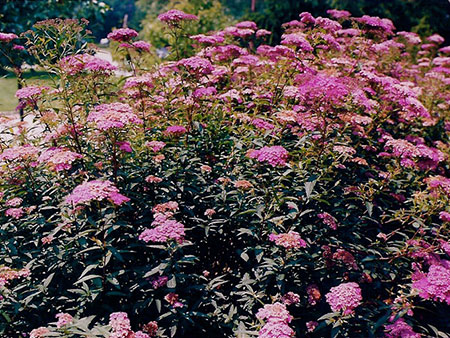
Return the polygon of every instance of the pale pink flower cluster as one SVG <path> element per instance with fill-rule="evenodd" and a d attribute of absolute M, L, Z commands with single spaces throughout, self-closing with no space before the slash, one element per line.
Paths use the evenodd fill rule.
<path fill-rule="evenodd" d="M 165 220 L 159 219 L 152 222 L 152 226 L 156 226 L 154 228 L 145 230 L 140 234 L 139 239 L 148 242 L 150 241 L 155 242 L 159 242 L 163 243 L 169 240 L 175 240 L 178 242 L 182 242 L 185 235 L 185 229 L 183 224 L 178 222 L 175 220 L 166 218 Z"/>
<path fill-rule="evenodd" d="M 131 325 L 127 313 L 123 312 L 114 312 L 116 313 L 111 313 L 109 319 L 109 326 L 111 327 L 112 331 L 111 338 L 123 338 L 127 337 L 131 330 Z"/>
<path fill-rule="evenodd" d="M 30 333 L 30 338 L 43 338 L 48 337 L 48 334 L 50 334 L 50 330 L 48 328 L 44 327 L 38 327 L 40 328 L 33 329 Z"/>
<path fill-rule="evenodd" d="M 415 273 L 412 277 L 413 281 L 412 288 L 419 290 L 419 296 L 425 299 L 431 299 L 436 301 L 445 302 L 450 305 L 450 267 L 446 266 L 434 264 L 430 266 L 428 273 L 423 273 L 419 272 Z"/>
<path fill-rule="evenodd" d="M 10 199 L 5 202 L 5 205 L 11 207 L 16 207 L 21 205 L 24 199 L 17 197 Z"/>
<path fill-rule="evenodd" d="M 292 317 L 286 308 L 287 305 L 277 302 L 273 304 L 267 304 L 262 308 L 257 311 L 256 317 L 261 320 L 265 320 L 265 324 L 259 332 L 259 337 L 264 338 L 290 338 L 294 336 L 294 331 L 287 325 L 292 321 Z"/>
<path fill-rule="evenodd" d="M 60 328 L 64 326 L 72 323 L 73 319 L 73 318 L 70 314 L 66 313 L 59 313 L 55 316 L 57 320 L 58 320 L 56 324 L 57 327 Z"/>
<path fill-rule="evenodd" d="M 18 38 L 18 36 L 16 34 L 12 33 L 6 33 L 0 32 L 0 41 L 3 42 L 11 42 L 13 40 Z"/>
<path fill-rule="evenodd" d="M 54 170 L 56 171 L 69 170 L 71 167 L 74 161 L 83 157 L 82 155 L 75 152 L 70 151 L 64 148 L 49 148 L 42 152 L 37 161 L 39 163 L 45 163 Z"/>
<path fill-rule="evenodd" d="M 15 219 L 17 219 L 21 218 L 24 214 L 25 212 L 22 207 L 18 207 L 20 208 L 10 208 L 5 211 L 5 215 L 11 217 Z"/>
<path fill-rule="evenodd" d="M 272 146 L 268 147 L 266 146 L 258 150 L 251 150 L 248 155 L 251 158 L 257 159 L 260 162 L 267 162 L 274 167 L 279 166 L 285 166 L 289 155 L 286 149 L 281 146 Z"/>
<path fill-rule="evenodd" d="M 158 19 L 163 22 L 164 22 L 171 26 L 179 22 L 184 21 L 189 21 L 198 20 L 198 17 L 194 15 L 190 14 L 188 14 L 180 10 L 173 9 L 166 12 L 159 15 L 158 14 Z"/>
<path fill-rule="evenodd" d="M 77 55 L 72 55 L 65 57 L 60 61 L 59 65 L 63 71 L 70 75 L 74 75 L 84 71 L 96 72 L 101 73 L 110 73 L 118 68 L 109 62 L 89 54 L 79 54 Z"/>
<path fill-rule="evenodd" d="M 307 244 L 300 236 L 298 232 L 292 231 L 287 232 L 289 233 L 275 234 L 270 234 L 269 236 L 269 240 L 275 242 L 275 244 L 283 247 L 289 250 L 292 249 L 297 249 L 304 248 L 308 245 Z"/>
<path fill-rule="evenodd" d="M 166 143 L 161 141 L 149 141 L 145 143 L 145 146 L 150 148 L 155 152 L 157 152 L 163 149 L 166 145 Z"/>
<path fill-rule="evenodd" d="M 18 270 L 9 268 L 10 267 L 4 266 L 0 266 L 0 287 L 4 287 L 6 285 L 12 280 L 24 277 L 28 277 L 30 275 L 30 271 L 26 268 Z"/>
<path fill-rule="evenodd" d="M 404 320 L 403 318 L 398 318 L 397 321 L 392 324 L 388 325 L 386 325 L 386 331 L 388 331 L 385 335 L 386 338 L 420 338 L 421 336 L 420 334 L 413 331 L 412 327 L 407 324 Z"/>
<path fill-rule="evenodd" d="M 128 104 L 116 102 L 109 104 L 102 104 L 95 107 L 95 110 L 90 113 L 87 119 L 89 121 L 95 122 L 98 128 L 102 130 L 107 130 L 113 128 L 122 128 L 127 125 L 134 124 L 143 124 L 143 122 L 133 111 L 131 107 Z"/>
<path fill-rule="evenodd" d="M 342 155 L 342 154 L 349 155 L 354 155 L 356 152 L 356 150 L 352 147 L 337 145 L 333 147 L 333 151 L 338 153 Z"/>
<path fill-rule="evenodd" d="M 5 149 L 0 155 L 0 161 L 8 160 L 12 161 L 19 160 L 26 160 L 35 159 L 40 150 L 40 149 L 36 147 L 29 144 L 22 146 L 16 146 L 9 148 Z"/>
<path fill-rule="evenodd" d="M 74 205 L 87 203 L 94 200 L 99 201 L 106 199 L 117 205 L 120 205 L 129 201 L 129 198 L 119 193 L 119 190 L 109 181 L 94 180 L 85 182 L 75 188 L 72 193 L 65 198 L 65 203 Z"/>
<path fill-rule="evenodd" d="M 43 92 L 49 89 L 49 87 L 43 86 L 28 86 L 20 89 L 16 91 L 15 95 L 18 99 L 35 101 Z"/>
<path fill-rule="evenodd" d="M 145 180 L 148 183 L 159 183 L 163 181 L 163 179 L 159 177 L 152 175 L 150 175 L 146 177 Z"/>
<path fill-rule="evenodd" d="M 326 212 L 324 212 L 317 215 L 321 220 L 322 218 L 323 223 L 328 226 L 333 230 L 337 230 L 337 222 L 335 218 L 333 216 Z"/>
<path fill-rule="evenodd" d="M 138 32 L 132 29 L 128 28 L 122 28 L 111 31 L 107 36 L 108 39 L 120 42 L 127 41 L 137 36 L 138 36 Z"/>
<path fill-rule="evenodd" d="M 361 290 L 358 284 L 353 282 L 343 283 L 337 286 L 330 289 L 330 292 L 325 295 L 327 303 L 330 305 L 331 309 L 335 312 L 343 310 L 343 314 L 346 315 L 353 314 L 355 308 L 359 306 L 362 299 Z"/>

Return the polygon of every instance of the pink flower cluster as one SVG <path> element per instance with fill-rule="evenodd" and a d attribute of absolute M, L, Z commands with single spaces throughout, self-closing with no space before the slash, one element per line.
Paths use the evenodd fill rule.
<path fill-rule="evenodd" d="M 335 218 L 333 216 L 326 212 L 324 212 L 317 215 L 321 220 L 322 218 L 323 223 L 328 226 L 333 230 L 337 230 L 337 222 Z"/>
<path fill-rule="evenodd" d="M 25 212 L 23 208 L 21 207 L 17 208 L 10 208 L 5 211 L 5 215 L 11 217 L 15 219 L 19 219 L 23 216 Z"/>
<path fill-rule="evenodd" d="M 97 126 L 100 130 L 107 130 L 113 128 L 122 128 L 130 124 L 141 124 L 144 122 L 135 114 L 130 106 L 124 103 L 115 102 L 110 104 L 102 104 L 95 107 L 95 110 L 90 113 L 87 119 L 89 121 L 95 122 Z"/>
<path fill-rule="evenodd" d="M 120 47 L 122 47 L 134 49 L 138 51 L 141 51 L 150 52 L 150 48 L 153 46 L 151 44 L 145 41 L 136 41 L 130 44 L 128 43 L 124 43 L 120 44 Z"/>
<path fill-rule="evenodd" d="M 27 277 L 30 275 L 30 271 L 27 269 L 19 269 L 21 270 L 12 269 L 6 266 L 0 266 L 0 287 L 4 287 L 6 285 L 12 280 L 20 278 Z"/>
<path fill-rule="evenodd" d="M 361 290 L 358 284 L 353 282 L 343 283 L 337 286 L 330 289 L 330 292 L 325 295 L 327 303 L 330 305 L 331 309 L 335 312 L 343 310 L 343 314 L 346 315 L 353 314 L 355 308 L 359 306 L 362 299 Z"/>
<path fill-rule="evenodd" d="M 22 146 L 16 146 L 9 148 L 5 149 L 0 155 L 0 161 L 8 160 L 12 161 L 23 160 L 31 160 L 36 158 L 38 153 L 39 153 L 40 149 L 36 147 L 29 144 Z"/>
<path fill-rule="evenodd" d="M 416 272 L 412 277 L 413 281 L 412 288 L 419 290 L 419 296 L 425 299 L 431 299 L 436 301 L 445 302 L 450 305 L 450 268 L 448 263 L 444 265 L 440 265 L 434 264 L 430 266 L 428 273 Z"/>
<path fill-rule="evenodd" d="M 200 75 L 207 75 L 212 73 L 214 69 L 214 67 L 209 60 L 201 57 L 195 56 L 188 58 L 179 60 L 176 64 L 179 66 L 184 66 L 191 74 Z"/>
<path fill-rule="evenodd" d="M 166 12 L 159 15 L 158 14 L 158 19 L 163 22 L 167 23 L 170 27 L 182 21 L 191 21 L 198 20 L 198 17 L 194 15 L 190 14 L 188 14 L 180 10 L 173 9 Z"/>
<path fill-rule="evenodd" d="M 290 338 L 294 336 L 294 331 L 287 325 L 291 322 L 292 318 L 285 306 L 287 305 L 277 302 L 273 304 L 267 304 L 262 308 L 257 311 L 256 317 L 261 320 L 266 320 L 264 325 L 259 332 L 259 337 L 264 338 Z"/>
<path fill-rule="evenodd" d="M 107 75 L 118 68 L 109 62 L 89 54 L 79 54 L 77 55 L 72 55 L 65 57 L 60 61 L 59 65 L 63 71 L 70 75 L 75 75 L 83 71 L 93 72 L 98 73 L 107 73 Z"/>
<path fill-rule="evenodd" d="M 26 105 L 28 105 L 32 107 L 35 105 L 42 94 L 49 89 L 48 87 L 44 86 L 27 86 L 29 87 L 24 87 L 16 91 L 16 97 L 20 100 L 22 100 L 22 104 L 19 104 L 19 107 L 23 107 Z"/>
<path fill-rule="evenodd" d="M 187 131 L 187 129 L 183 126 L 173 125 L 175 126 L 171 126 L 167 127 L 164 133 L 169 136 L 180 136 L 186 133 Z"/>
<path fill-rule="evenodd" d="M 166 145 L 166 143 L 161 141 L 149 141 L 145 143 L 145 146 L 150 148 L 155 152 L 157 152 L 163 149 Z"/>
<path fill-rule="evenodd" d="M 308 52 L 312 52 L 313 50 L 311 44 L 307 41 L 305 37 L 299 33 L 291 33 L 289 34 L 283 34 L 282 37 L 281 44 L 286 45 L 292 45 L 298 47 L 301 51 Z"/>
<path fill-rule="evenodd" d="M 85 182 L 75 188 L 72 193 L 65 198 L 65 203 L 75 205 L 80 204 L 84 204 L 94 200 L 99 201 L 106 199 L 117 205 L 120 205 L 129 201 L 129 198 L 119 193 L 119 190 L 111 182 L 107 181 L 94 180 Z"/>
<path fill-rule="evenodd" d="M 268 162 L 272 167 L 281 166 L 285 166 L 288 158 L 289 154 L 287 150 L 281 146 L 272 146 L 268 147 L 266 146 L 258 150 L 250 150 L 248 156 L 257 160 L 260 162 Z"/>
<path fill-rule="evenodd" d="M 289 233 L 275 234 L 270 234 L 269 236 L 269 240 L 275 242 L 275 244 L 283 247 L 289 250 L 292 249 L 297 249 L 304 248 L 308 245 L 307 244 L 300 236 L 298 232 L 292 231 L 287 232 Z"/>
<path fill-rule="evenodd" d="M 403 318 L 398 318 L 393 324 L 387 325 L 386 326 L 386 331 L 388 331 L 385 335 L 386 338 L 419 338 L 422 336 L 421 335 L 413 331 L 412 327 L 405 322 Z"/>
<path fill-rule="evenodd" d="M 0 32 L 0 41 L 3 42 L 11 42 L 13 40 L 18 38 L 18 36 L 16 34 L 12 33 L 6 33 Z"/>
<path fill-rule="evenodd" d="M 450 178 L 444 177 L 445 176 L 436 175 L 438 176 L 433 176 L 426 179 L 425 180 L 425 181 L 428 185 L 429 188 L 433 194 L 439 194 L 442 192 L 447 195 L 450 196 Z"/>
<path fill-rule="evenodd" d="M 185 229 L 183 224 L 176 221 L 160 215 L 152 222 L 152 226 L 156 226 L 154 228 L 145 230 L 140 234 L 139 239 L 147 242 L 151 241 L 164 243 L 170 240 L 175 240 L 178 242 L 182 242 L 184 238 L 185 234 Z"/>
<path fill-rule="evenodd" d="M 37 162 L 46 164 L 51 168 L 56 171 L 68 170 L 71 168 L 72 164 L 75 160 L 83 157 L 82 155 L 75 152 L 70 151 L 64 148 L 49 148 L 42 152 L 40 156 L 38 157 Z"/>
<path fill-rule="evenodd" d="M 72 323 L 73 319 L 73 318 L 70 314 L 66 313 L 59 313 L 55 316 L 57 320 L 58 320 L 56 324 L 57 328 L 60 328 L 64 326 Z"/>
<path fill-rule="evenodd" d="M 254 119 L 251 121 L 252 125 L 253 125 L 258 128 L 264 130 L 272 130 L 276 127 L 274 125 L 262 119 L 258 118 L 256 119 Z"/>
<path fill-rule="evenodd" d="M 138 36 L 138 32 L 132 29 L 128 28 L 121 28 L 113 31 L 108 34 L 107 37 L 108 39 L 120 42 L 127 41 L 128 41 L 137 36 Z"/>

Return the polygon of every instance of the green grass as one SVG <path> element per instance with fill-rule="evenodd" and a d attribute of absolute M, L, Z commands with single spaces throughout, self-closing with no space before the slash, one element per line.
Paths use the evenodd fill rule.
<path fill-rule="evenodd" d="M 15 98 L 15 93 L 17 90 L 17 79 L 12 73 L 8 73 L 8 74 L 0 78 L 0 112 L 10 112 L 14 111 L 19 101 Z M 45 73 L 41 72 L 29 71 L 23 74 L 27 85 L 37 84 L 42 85 L 50 82 L 49 76 Z"/>

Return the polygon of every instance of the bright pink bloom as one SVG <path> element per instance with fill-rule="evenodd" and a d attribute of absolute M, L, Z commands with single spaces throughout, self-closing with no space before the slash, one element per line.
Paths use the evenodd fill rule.
<path fill-rule="evenodd" d="M 450 269 L 447 267 L 439 265 L 431 265 L 429 269 L 428 273 L 415 273 L 412 277 L 413 281 L 412 288 L 419 290 L 419 296 L 425 299 L 430 299 L 441 302 L 445 302 L 450 305 Z"/>
<path fill-rule="evenodd" d="M 330 292 L 325 295 L 327 303 L 330 305 L 331 309 L 335 312 L 343 310 L 344 315 L 352 314 L 354 309 L 359 306 L 362 299 L 361 290 L 358 284 L 353 282 L 343 283 L 337 286 L 330 289 Z"/>
<path fill-rule="evenodd" d="M 317 215 L 321 220 L 322 218 L 323 223 L 328 226 L 333 230 L 336 230 L 338 225 L 336 220 L 333 216 L 326 212 L 324 212 Z"/>
<path fill-rule="evenodd" d="M 385 335 L 386 338 L 419 338 L 422 336 L 419 334 L 414 332 L 411 326 L 410 326 L 405 322 L 403 318 L 399 318 L 395 323 L 388 325 L 385 327 L 388 332 Z"/>
<path fill-rule="evenodd" d="M 107 35 L 107 38 L 111 40 L 117 41 L 119 42 L 128 41 L 137 36 L 138 36 L 138 32 L 132 29 L 128 28 L 121 28 L 113 31 Z"/>
<path fill-rule="evenodd" d="M 8 216 L 13 217 L 11 218 L 17 219 L 21 218 L 25 212 L 24 211 L 22 207 L 18 207 L 20 208 L 10 208 L 5 211 L 5 215 Z"/>
<path fill-rule="evenodd" d="M 171 126 L 167 127 L 164 133 L 167 135 L 178 136 L 180 136 L 186 133 L 187 131 L 188 130 L 184 127 L 182 126 L 178 126 L 174 125 L 176 126 Z"/>
<path fill-rule="evenodd" d="M 173 9 L 166 12 L 159 15 L 158 14 L 158 19 L 163 22 L 167 23 L 168 25 L 172 26 L 179 22 L 184 21 L 189 21 L 198 20 L 198 17 L 194 15 L 190 14 L 188 14 L 180 10 Z"/>
<path fill-rule="evenodd" d="M 18 38 L 19 37 L 15 34 L 11 33 L 6 33 L 0 32 L 0 42 L 9 42 L 13 40 Z"/>
<path fill-rule="evenodd" d="M 258 150 L 251 150 L 248 157 L 256 159 L 260 162 L 267 162 L 274 167 L 279 166 L 285 166 L 288 158 L 289 154 L 286 149 L 281 146 L 273 146 L 269 147 L 264 147 Z"/>

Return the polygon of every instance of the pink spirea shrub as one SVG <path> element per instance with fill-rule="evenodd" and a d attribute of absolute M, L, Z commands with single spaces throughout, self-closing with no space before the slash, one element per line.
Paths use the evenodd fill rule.
<path fill-rule="evenodd" d="M 121 28 L 108 35 L 117 51 L 117 66 L 95 56 L 95 48 L 88 44 L 86 21 L 54 19 L 41 22 L 19 37 L 27 52 L 14 49 L 14 36 L 0 35 L 0 48 L 16 58 L 31 54 L 52 79 L 40 87 L 25 77 L 23 87 L 16 95 L 25 117 L 24 122 L 0 115 L 0 335 L 140 337 L 221 337 L 250 336 L 291 338 L 295 336 L 394 337 L 443 336 L 450 331 L 446 315 L 449 304 L 449 164 L 450 50 L 439 35 L 422 36 L 411 32 L 396 32 L 391 20 L 369 16 L 357 17 L 343 10 L 328 10 L 328 17 L 316 17 L 306 11 L 282 26 L 281 43 L 272 45 L 279 36 L 247 20 L 216 31 L 191 36 L 198 17 L 175 9 L 158 16 L 170 40 L 169 55 L 156 64 L 150 43 L 137 39 L 137 31 Z"/>

